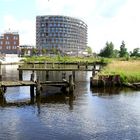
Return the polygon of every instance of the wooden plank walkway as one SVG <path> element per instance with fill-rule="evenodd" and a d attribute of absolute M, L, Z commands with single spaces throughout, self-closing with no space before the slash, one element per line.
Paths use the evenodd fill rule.
<path fill-rule="evenodd" d="M 1 87 L 10 87 L 25 86 L 36 86 L 36 82 L 30 81 L 1 81 L 0 83 Z M 67 86 L 69 83 L 66 81 L 46 81 L 44 82 L 40 82 L 41 85 L 55 86 L 59 87 L 63 86 Z"/>
<path fill-rule="evenodd" d="M 41 85 L 53 86 L 60 87 L 64 86 L 68 86 L 70 84 L 66 81 L 46 81 L 44 82 L 40 82 Z"/>
<path fill-rule="evenodd" d="M 5 86 L 6 87 L 10 87 L 23 86 L 29 86 L 36 85 L 36 83 L 31 81 L 1 81 L 0 84 L 3 88 Z"/>

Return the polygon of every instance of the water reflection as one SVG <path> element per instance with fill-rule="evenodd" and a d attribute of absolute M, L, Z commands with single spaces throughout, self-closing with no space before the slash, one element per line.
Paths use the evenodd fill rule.
<path fill-rule="evenodd" d="M 82 72 L 77 74 L 76 88 L 73 95 L 69 95 L 62 93 L 54 88 L 49 89 L 49 87 L 46 87 L 41 95 L 34 98 L 34 104 L 31 104 L 30 95 L 30 88 L 28 87 L 7 88 L 7 90 L 4 96 L 0 97 L 0 139 L 18 139 L 25 140 L 29 139 L 50 140 L 65 140 L 63 139 L 70 140 L 93 140 L 91 139 L 100 140 L 122 140 L 126 139 L 133 140 L 135 139 L 138 140 L 140 135 L 140 91 L 133 91 L 126 89 L 116 88 L 114 89 L 110 88 L 106 89 L 102 88 L 103 89 L 96 88 L 90 89 L 90 85 L 89 78 L 92 74 L 89 72 Z M 9 80 L 13 77 L 9 74 L 8 69 L 7 68 L 5 73 L 4 70 L 3 68 L 4 78 Z M 18 72 L 15 67 L 11 66 L 14 69 L 9 71 L 14 75 L 12 76 L 18 79 Z M 57 73 L 51 73 L 49 79 L 56 80 L 56 76 L 60 78 L 61 74 Z M 24 72 L 24 80 L 30 79 L 31 72 Z M 42 80 L 44 75 L 42 72 Z"/>
<path fill-rule="evenodd" d="M 15 106 L 19 107 L 27 105 L 32 105 L 36 104 L 37 105 L 38 113 L 39 115 L 40 113 L 40 108 L 41 104 L 51 103 L 52 104 L 64 104 L 68 105 L 69 109 L 72 110 L 73 110 L 73 100 L 75 100 L 75 96 L 73 94 L 69 95 L 65 94 L 67 93 L 57 92 L 53 93 L 49 92 L 49 94 L 47 93 L 41 93 L 41 95 L 36 95 L 33 99 L 32 97 L 29 101 L 29 97 L 28 99 L 16 100 L 13 101 L 12 99 L 11 101 L 7 100 L 6 99 L 5 95 L 1 95 L 0 98 L 0 106 L 2 107 Z"/>
<path fill-rule="evenodd" d="M 111 87 L 102 88 L 98 88 L 94 87 L 96 88 L 91 88 L 91 90 L 93 94 L 93 95 L 102 96 L 108 96 L 112 95 L 119 94 L 122 89 L 123 88 L 115 87 L 117 88 L 113 87 L 115 88 Z"/>
<path fill-rule="evenodd" d="M 135 91 L 129 88 L 119 87 L 111 87 L 101 88 L 93 87 L 95 88 L 90 88 L 91 91 L 93 96 L 109 96 L 118 95 L 122 93 L 125 94 L 123 93 L 128 93 L 126 94 L 131 93 L 133 95 L 132 93 Z"/>

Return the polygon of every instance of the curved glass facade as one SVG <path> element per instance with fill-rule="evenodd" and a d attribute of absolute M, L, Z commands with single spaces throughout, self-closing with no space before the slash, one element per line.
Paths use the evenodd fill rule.
<path fill-rule="evenodd" d="M 45 48 L 49 50 L 53 49 L 51 48 L 56 48 L 57 50 L 61 50 L 62 52 L 71 51 L 73 52 L 83 50 L 86 48 L 87 44 L 87 25 L 82 21 L 78 19 L 70 17 L 64 16 L 37 16 L 36 19 L 36 47 L 40 49 Z"/>

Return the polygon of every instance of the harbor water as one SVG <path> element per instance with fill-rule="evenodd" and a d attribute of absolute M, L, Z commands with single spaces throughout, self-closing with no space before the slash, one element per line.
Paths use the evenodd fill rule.
<path fill-rule="evenodd" d="M 15 87 L 7 88 L 6 93 L 5 91 L 4 99 L 0 99 L 0 140 L 66 140 L 130 140 L 140 140 L 140 91 L 136 91 L 129 89 L 119 88 L 97 89 L 98 88 L 90 89 L 90 76 L 93 74 L 90 72 L 76 72 L 76 87 L 73 95 L 69 96 L 61 93 L 54 88 L 45 88 L 42 95 L 39 100 L 36 101 L 35 104 L 30 104 L 30 91 L 29 87 Z M 18 80 L 18 70 L 17 72 L 18 65 L 3 65 L 2 70 L 3 80 Z M 60 80 L 63 73 L 57 72 L 50 72 L 50 80 Z M 23 80 L 30 80 L 30 76 L 31 72 L 24 71 Z M 45 80 L 43 72 L 39 72 L 35 74 L 40 76 L 41 80 Z M 65 74 L 67 79 L 70 72 Z"/>

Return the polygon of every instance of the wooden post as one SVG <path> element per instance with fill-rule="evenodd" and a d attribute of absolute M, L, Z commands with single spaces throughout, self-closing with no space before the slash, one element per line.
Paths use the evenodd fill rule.
<path fill-rule="evenodd" d="M 69 75 L 69 92 L 70 94 L 74 92 L 74 87 L 73 76 L 71 75 Z"/>
<path fill-rule="evenodd" d="M 30 88 L 30 100 L 33 105 L 34 102 L 34 85 L 31 85 Z M 34 81 L 34 70 L 33 73 L 31 75 L 30 81 Z"/>
<path fill-rule="evenodd" d="M 92 83 L 93 77 L 90 77 L 90 87 L 92 87 Z"/>
<path fill-rule="evenodd" d="M 2 73 L 1 62 L 0 63 L 0 81 L 2 81 Z"/>
<path fill-rule="evenodd" d="M 54 68 L 54 63 L 52 63 L 52 68 Z"/>
<path fill-rule="evenodd" d="M 58 68 L 60 68 L 60 62 L 58 62 Z"/>
<path fill-rule="evenodd" d="M 92 72 L 92 77 L 96 76 L 95 75 L 95 69 L 93 67 Z"/>
<path fill-rule="evenodd" d="M 73 80 L 75 83 L 75 71 L 72 71 Z"/>
<path fill-rule="evenodd" d="M 62 79 L 65 79 L 66 77 L 66 72 L 62 72 Z"/>
<path fill-rule="evenodd" d="M 30 81 L 33 81 L 34 83 L 34 72 L 33 70 L 31 76 Z"/>
<path fill-rule="evenodd" d="M 41 94 L 41 86 L 39 76 L 37 76 L 36 89 L 36 94 L 37 96 Z"/>
<path fill-rule="evenodd" d="M 32 68 L 35 68 L 35 63 L 33 61 L 32 66 Z"/>
<path fill-rule="evenodd" d="M 93 67 L 94 70 L 96 70 L 96 64 L 94 64 Z"/>
<path fill-rule="evenodd" d="M 49 71 L 46 71 L 46 81 L 48 81 L 49 77 Z"/>
<path fill-rule="evenodd" d="M 30 100 L 33 105 L 34 102 L 34 85 L 31 85 L 30 88 Z"/>
<path fill-rule="evenodd" d="M 1 86 L 1 83 L 0 86 L 0 97 L 4 96 L 3 95 L 3 90 Z"/>
<path fill-rule="evenodd" d="M 78 70 L 80 67 L 80 62 L 78 62 L 77 64 Z"/>
<path fill-rule="evenodd" d="M 23 79 L 22 73 L 23 74 L 22 70 L 20 70 L 21 66 L 19 64 L 19 81 L 22 81 Z"/>
<path fill-rule="evenodd" d="M 87 70 L 88 66 L 88 61 L 86 61 L 86 65 L 85 67 Z"/>
<path fill-rule="evenodd" d="M 44 67 L 47 68 L 47 64 L 45 60 L 44 63 Z"/>
<path fill-rule="evenodd" d="M 0 106 L 4 106 L 6 104 L 6 100 L 4 96 L 4 91 L 2 87 L 1 86 L 0 84 Z"/>

